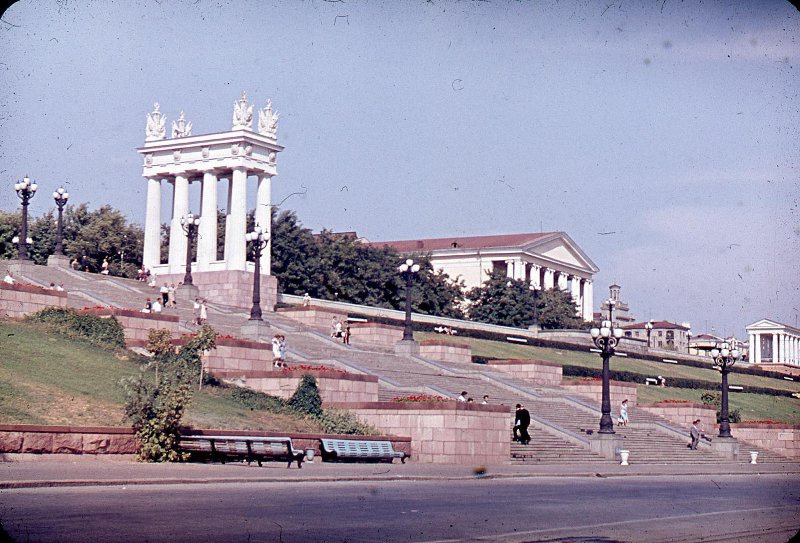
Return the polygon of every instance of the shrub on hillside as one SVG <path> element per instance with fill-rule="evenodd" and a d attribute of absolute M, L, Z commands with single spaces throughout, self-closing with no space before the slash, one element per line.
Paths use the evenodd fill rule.
<path fill-rule="evenodd" d="M 301 380 L 295 392 L 288 402 L 290 407 L 303 413 L 314 416 L 319 416 L 322 412 L 322 402 L 315 378 L 309 375 L 304 375 Z"/>
<path fill-rule="evenodd" d="M 125 347 L 124 329 L 114 317 L 102 317 L 86 314 L 81 314 L 70 308 L 47 307 L 27 317 L 28 321 L 43 323 L 55 331 L 67 336 L 87 339 L 93 343 L 100 345 L 112 347 Z"/>
<path fill-rule="evenodd" d="M 321 424 L 323 432 L 331 434 L 354 435 L 381 435 L 380 431 L 369 425 L 360 421 L 357 417 L 350 412 L 332 409 L 327 409 L 314 418 Z"/>
<path fill-rule="evenodd" d="M 238 405 L 251 410 L 262 410 L 274 413 L 283 413 L 290 410 L 286 400 L 247 388 L 241 387 L 236 387 L 232 389 L 231 397 Z"/>

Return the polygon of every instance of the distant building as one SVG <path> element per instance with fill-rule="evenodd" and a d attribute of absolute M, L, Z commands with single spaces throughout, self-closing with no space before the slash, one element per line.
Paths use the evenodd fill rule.
<path fill-rule="evenodd" d="M 746 327 L 749 337 L 750 361 L 755 364 L 774 363 L 800 366 L 800 329 L 767 319 L 762 319 Z"/>
<path fill-rule="evenodd" d="M 655 321 L 649 321 L 652 326 L 649 339 L 649 347 L 659 349 L 670 350 L 683 353 L 688 353 L 689 344 L 690 328 L 684 325 L 674 323 L 667 321 Z M 623 324 L 621 327 L 626 337 L 647 341 L 648 337 L 647 322 L 638 322 L 630 324 Z"/>
<path fill-rule="evenodd" d="M 747 358 L 748 351 L 748 347 L 747 343 L 743 342 L 732 336 L 727 338 L 723 338 L 712 334 L 704 333 L 696 336 L 692 336 L 689 343 L 689 353 L 693 355 L 711 357 L 711 349 L 719 348 L 722 343 L 728 343 L 731 347 L 739 350 L 744 358 Z"/>
<path fill-rule="evenodd" d="M 500 271 L 508 277 L 528 282 L 531 288 L 536 290 L 556 287 L 570 292 L 579 309 L 579 315 L 585 320 L 591 320 L 593 313 L 593 296 L 592 277 L 600 270 L 575 242 L 564 232 L 457 237 L 371 242 L 372 247 L 390 246 L 404 254 L 429 253 L 434 270 L 441 270 L 455 280 L 463 280 L 467 289 L 480 286 L 487 280 L 493 271 Z"/>
<path fill-rule="evenodd" d="M 610 293 L 609 298 L 601 302 L 600 311 L 593 313 L 593 320 L 598 321 L 609 320 L 609 311 L 608 301 L 609 299 L 614 301 L 613 319 L 611 319 L 615 326 L 622 325 L 635 322 L 635 318 L 630 312 L 628 304 L 622 301 L 620 297 L 621 286 L 613 283 L 609 288 Z"/>

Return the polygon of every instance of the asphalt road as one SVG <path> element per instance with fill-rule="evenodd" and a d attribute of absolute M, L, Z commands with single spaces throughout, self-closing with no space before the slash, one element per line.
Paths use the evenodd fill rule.
<path fill-rule="evenodd" d="M 321 542 L 496 541 L 511 542 L 544 541 L 607 542 L 618 541 L 788 541 L 800 527 L 800 475 L 742 475 L 736 476 L 571 478 L 481 479 L 454 481 L 417 481 L 245 483 L 7 489 L 0 492 L 0 518 L 4 530 L 15 542 L 250 542 Z"/>

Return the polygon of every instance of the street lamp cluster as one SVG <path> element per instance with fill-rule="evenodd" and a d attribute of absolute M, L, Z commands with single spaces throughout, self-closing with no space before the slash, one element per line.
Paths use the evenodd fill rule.
<path fill-rule="evenodd" d="M 610 371 L 609 364 L 610 358 L 614 355 L 616 346 L 623 336 L 623 329 L 613 326 L 613 311 L 616 301 L 611 299 L 607 302 L 609 310 L 609 320 L 602 321 L 600 328 L 594 327 L 590 331 L 593 342 L 600 350 L 603 363 L 602 372 L 602 385 L 601 416 L 599 434 L 614 434 L 614 428 L 613 421 L 611 417 L 610 392 Z"/>
<path fill-rule="evenodd" d="M 719 437 L 726 438 L 732 437 L 730 428 L 728 400 L 728 375 L 731 367 L 735 365 L 740 358 L 741 354 L 739 350 L 733 347 L 728 342 L 723 342 L 711 350 L 710 354 L 714 362 L 714 367 L 720 371 L 722 376 L 721 391 L 721 403 L 720 418 Z"/>
<path fill-rule="evenodd" d="M 263 250 L 267 247 L 269 240 L 269 234 L 256 224 L 253 230 L 245 235 L 246 242 L 250 243 L 255 265 L 251 312 L 249 320 L 254 321 L 262 321 L 262 310 L 260 304 L 260 263 Z"/>
<path fill-rule="evenodd" d="M 414 274 L 418 273 L 420 269 L 419 264 L 415 264 L 412 259 L 408 259 L 397 268 L 406 281 L 405 304 L 405 321 L 402 341 L 413 341 L 413 335 L 411 315 L 411 291 L 413 278 Z"/>
<path fill-rule="evenodd" d="M 645 328 L 647 336 L 647 344 L 648 348 L 651 348 L 651 334 L 654 327 L 653 321 L 651 320 L 645 324 Z"/>
<path fill-rule="evenodd" d="M 62 215 L 64 206 L 66 205 L 69 198 L 69 194 L 62 186 L 53 193 L 53 197 L 58 210 L 56 243 L 54 255 L 64 256 L 63 247 L 63 226 Z"/>
<path fill-rule="evenodd" d="M 38 189 L 38 185 L 34 183 L 26 176 L 22 181 L 14 185 L 15 190 L 22 203 L 22 218 L 21 231 L 18 237 L 18 256 L 19 260 L 28 260 L 28 245 L 29 243 L 27 233 L 27 209 L 30 201 Z"/>
<path fill-rule="evenodd" d="M 200 222 L 200 218 L 190 213 L 188 215 L 181 217 L 180 222 L 182 228 L 187 237 L 186 260 L 186 265 L 183 283 L 185 285 L 193 285 L 193 280 L 191 272 L 191 255 L 192 245 Z"/>

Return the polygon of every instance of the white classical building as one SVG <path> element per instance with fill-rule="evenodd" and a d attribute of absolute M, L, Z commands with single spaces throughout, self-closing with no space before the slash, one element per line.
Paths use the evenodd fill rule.
<path fill-rule="evenodd" d="M 592 320 L 593 298 L 592 276 L 600 270 L 565 232 L 536 233 L 371 242 L 372 246 L 390 246 L 404 254 L 422 253 L 429 254 L 434 270 L 442 270 L 454 280 L 463 280 L 467 289 L 482 285 L 494 270 L 501 270 L 510 278 L 528 281 L 532 289 L 547 289 L 556 287 L 569 291 L 578 306 L 580 316 L 585 320 Z"/>
<path fill-rule="evenodd" d="M 749 356 L 751 363 L 758 364 L 770 363 L 800 366 L 800 329 L 786 325 L 767 319 L 762 319 L 746 327 L 749 337 Z"/>
<path fill-rule="evenodd" d="M 191 264 L 194 284 L 201 288 L 202 295 L 208 299 L 231 302 L 246 301 L 252 282 L 253 263 L 246 262 L 246 229 L 247 195 L 249 180 L 253 177 L 256 194 L 255 222 L 267 231 L 270 227 L 271 181 L 276 174 L 277 154 L 284 149 L 276 140 L 278 117 L 268 100 L 265 108 L 258 111 L 258 133 L 252 130 L 253 108 L 243 92 L 241 98 L 234 102 L 232 129 L 227 132 L 192 135 L 192 127 L 183 114 L 172 125 L 171 138 L 166 138 L 166 118 L 160 111 L 158 102 L 147 118 L 145 145 L 136 151 L 143 156 L 143 175 L 147 180 L 147 200 L 143 254 L 143 265 L 161 281 L 177 282 L 182 279 L 186 265 L 187 237 L 180 220 L 190 212 L 199 217 L 196 261 Z M 168 262 L 161 260 L 161 224 L 162 200 L 165 185 L 172 193 Z M 222 181 L 226 196 L 224 255 L 217 256 L 219 185 Z M 200 210 L 189 210 L 189 188 L 193 182 L 201 185 Z M 268 245 L 260 261 L 262 274 L 270 276 L 270 249 Z M 275 281 L 262 281 L 263 289 L 274 290 Z M 264 292 L 274 304 L 275 292 Z"/>

